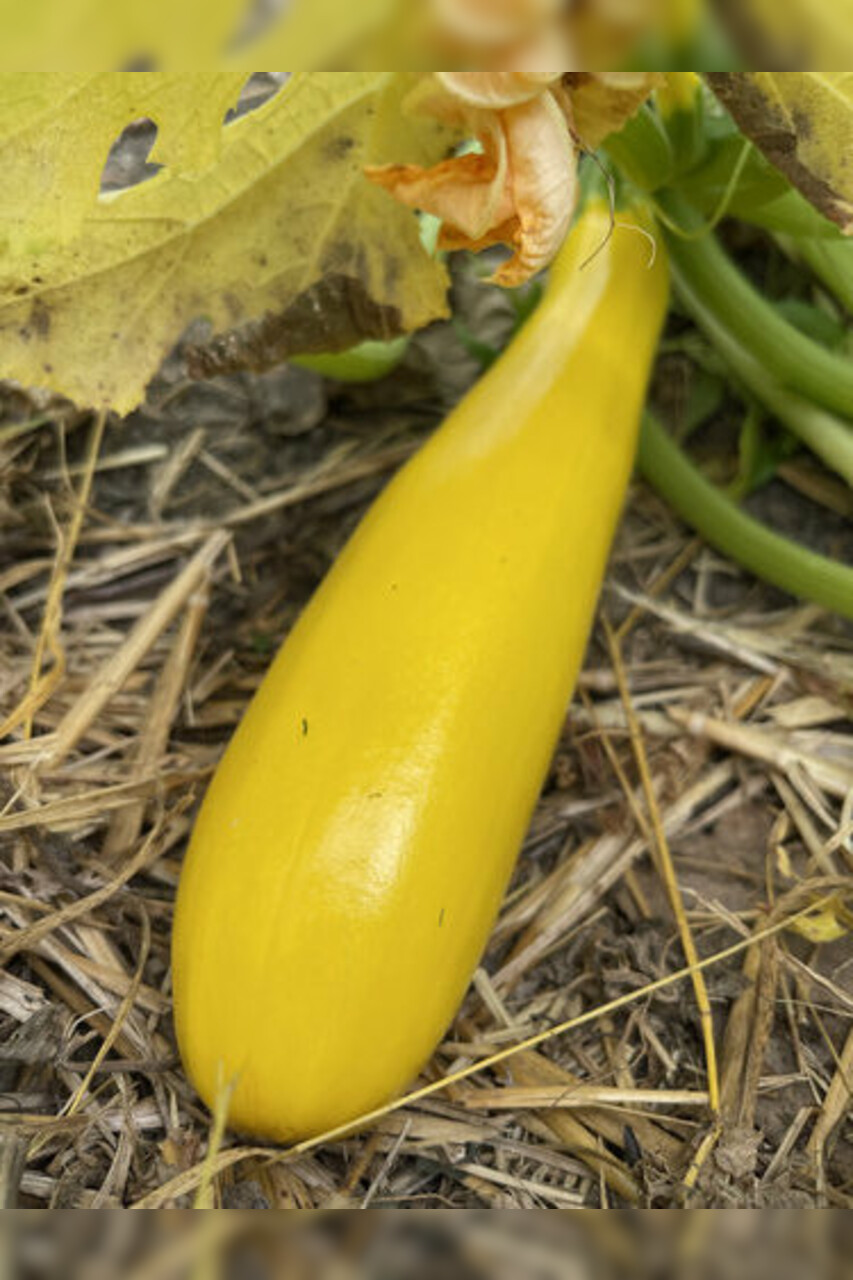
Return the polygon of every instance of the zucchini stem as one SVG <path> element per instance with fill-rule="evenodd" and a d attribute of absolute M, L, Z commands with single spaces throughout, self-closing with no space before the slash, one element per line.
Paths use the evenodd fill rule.
<path fill-rule="evenodd" d="M 849 314 L 853 316 L 853 245 L 847 240 L 837 240 L 826 238 L 777 236 L 780 245 L 791 256 L 804 262 L 828 291 L 844 308 Z"/>
<path fill-rule="evenodd" d="M 672 279 L 679 297 L 690 314 L 741 383 L 828 466 L 853 486 L 853 431 L 850 424 L 786 387 L 742 341 L 740 334 L 721 317 L 719 310 L 709 304 L 689 269 L 685 272 L 681 259 L 671 256 Z"/>
<path fill-rule="evenodd" d="M 645 478 L 679 515 L 711 545 L 760 577 L 785 591 L 853 620 L 853 570 L 824 556 L 806 549 L 796 542 L 771 530 L 739 508 L 724 492 L 708 481 L 653 415 L 647 412 L 643 419 L 638 459 L 639 469 Z"/>
<path fill-rule="evenodd" d="M 792 326 L 753 286 L 737 267 L 715 237 L 709 234 L 695 239 L 692 235 L 701 224 L 700 215 L 677 193 L 669 190 L 659 192 L 657 198 L 669 222 L 674 223 L 686 233 L 687 239 L 670 229 L 664 230 L 672 264 L 691 293 L 701 304 L 703 313 L 718 318 L 740 345 L 784 388 L 789 388 L 826 409 L 853 418 L 853 361 L 828 350 Z"/>

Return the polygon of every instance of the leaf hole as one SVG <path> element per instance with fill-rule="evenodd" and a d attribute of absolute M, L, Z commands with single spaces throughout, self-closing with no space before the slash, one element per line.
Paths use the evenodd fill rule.
<path fill-rule="evenodd" d="M 227 49 L 227 53 L 241 52 L 244 47 L 265 36 L 273 29 L 294 0 L 247 0 L 244 10 Z"/>
<path fill-rule="evenodd" d="M 156 141 L 158 128 L 150 117 L 142 117 L 129 123 L 117 137 L 110 148 L 101 177 L 101 192 L 106 193 L 125 189 L 153 177 L 163 166 L 148 159 Z"/>
<path fill-rule="evenodd" d="M 279 92 L 288 76 L 288 73 L 276 72 L 255 72 L 248 77 L 241 89 L 236 105 L 228 110 L 224 118 L 224 124 L 227 125 L 262 106 Z"/>

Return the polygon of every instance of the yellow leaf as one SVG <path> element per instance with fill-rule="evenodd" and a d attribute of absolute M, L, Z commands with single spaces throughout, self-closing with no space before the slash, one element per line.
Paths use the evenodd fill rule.
<path fill-rule="evenodd" d="M 845 233 L 853 232 L 853 170 L 850 165 L 850 140 L 853 135 L 853 72 L 837 71 L 708 73 L 707 79 L 744 132 L 825 216 L 837 223 Z"/>
<path fill-rule="evenodd" d="M 840 902 L 832 902 L 820 909 L 793 921 L 790 927 L 812 943 L 826 943 L 838 940 L 850 932 L 850 923 L 849 914 Z"/>
<path fill-rule="evenodd" d="M 421 50 L 412 49 L 408 26 L 409 8 L 405 0 L 290 0 L 284 14 L 260 38 L 235 54 L 240 66 L 283 66 L 303 70 L 333 66 L 419 65 Z"/>
<path fill-rule="evenodd" d="M 812 68 L 831 63 L 849 61 L 853 58 L 853 0 L 775 0 L 719 0 L 720 8 L 732 32 L 742 47 L 747 64 Z"/>
<path fill-rule="evenodd" d="M 246 77 L 241 73 L 113 73 L 73 74 L 50 72 L 25 72 L 0 74 L 0 163 L 4 177 L 0 190 L 0 228 L 11 252 L 40 252 L 53 244 L 72 240 L 97 199 L 103 167 L 111 144 L 131 121 L 147 116 L 159 127 L 151 159 L 186 174 L 203 171 L 217 161 L 224 138 L 223 116 L 236 102 Z"/>
<path fill-rule="evenodd" d="M 145 64 L 168 72 L 188 65 L 215 70 L 284 65 L 292 70 L 402 66 L 426 70 L 450 65 L 492 70 L 514 65 L 538 64 L 542 45 L 536 22 L 566 35 L 571 53 L 567 63 L 595 69 L 630 63 L 638 41 L 650 35 L 676 41 L 689 38 L 704 0 L 606 0 L 505 4 L 455 0 L 287 0 L 277 15 L 256 0 L 0 0 L 0 70 L 22 71 L 30 67 L 69 72 Z M 503 29 L 510 44 L 504 45 L 498 37 Z M 546 65 L 566 65 L 561 58 Z"/>
<path fill-rule="evenodd" d="M 413 45 L 409 28 L 410 7 L 405 0 L 292 0 L 282 13 L 260 30 L 249 19 L 258 6 L 249 0 L 0 0 L 0 70 L 20 71 L 32 66 L 67 72 L 126 66 L 141 62 L 169 71 L 185 66 L 250 70 L 263 65 L 284 65 L 296 71 L 345 65 L 368 66 L 383 65 L 382 52 L 403 54 L 402 60 L 385 60 L 384 65 L 407 65 L 406 54 L 418 64 L 422 50 Z"/>
<path fill-rule="evenodd" d="M 270 102 L 212 134 L 211 115 L 196 96 L 201 72 L 172 76 L 102 73 L 94 78 L 97 120 L 67 111 L 65 97 L 44 108 L 39 130 L 30 115 L 26 146 L 17 150 L 4 116 L 5 173 L 14 162 L 15 179 L 29 195 L 5 191 L 3 217 L 12 235 L 0 268 L 0 373 L 29 385 L 46 385 L 83 404 L 110 406 L 124 413 L 137 403 L 162 357 L 192 319 L 203 314 L 218 331 L 262 317 L 256 339 L 272 361 L 302 351 L 341 349 L 365 337 L 389 338 L 445 314 L 446 273 L 420 249 L 416 219 L 363 177 L 363 165 L 384 162 L 402 151 L 433 161 L 444 150 L 448 136 L 437 122 L 413 126 L 399 107 L 413 80 L 406 72 L 296 73 Z M 123 191 L 96 198 L 91 188 L 105 157 L 107 139 L 100 115 L 107 111 L 113 128 L 140 105 L 137 93 L 128 102 L 125 80 L 148 80 L 153 103 L 158 80 L 163 80 L 160 157 L 171 161 L 156 177 Z M 234 83 L 214 76 L 215 117 Z M 200 174 L 190 174 L 204 148 L 217 158 Z M 20 77 L 0 76 L 0 101 L 10 101 L 7 82 Z M 79 154 L 79 170 L 66 163 L 66 155 Z M 82 101 L 86 88 L 70 76 Z M 34 196 L 42 181 L 44 208 Z"/>
<path fill-rule="evenodd" d="M 248 8 L 247 0 L 0 0 L 0 30 L 4 33 L 0 50 L 0 70 L 21 70 L 35 65 L 55 71 L 95 70 L 100 67 L 119 67 L 141 60 L 169 70 L 188 65 L 216 67 L 230 41 L 239 34 Z"/>

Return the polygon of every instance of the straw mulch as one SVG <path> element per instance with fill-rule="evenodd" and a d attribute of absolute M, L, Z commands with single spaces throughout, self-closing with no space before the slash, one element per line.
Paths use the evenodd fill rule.
<path fill-rule="evenodd" d="M 209 1150 L 211 1121 L 180 1071 L 170 1017 L 169 940 L 173 898 L 193 813 L 216 761 L 277 646 L 370 499 L 477 372 L 448 325 L 418 340 L 404 368 L 379 386 L 346 391 L 293 368 L 193 385 L 175 355 L 127 423 L 105 422 L 5 389 L 0 420 L 0 788 L 0 1180 L 3 1203 L 40 1207 L 180 1206 L 301 1207 L 851 1206 L 850 1096 L 853 1056 L 849 873 L 853 862 L 853 635 L 835 619 L 764 588 L 703 546 L 641 485 L 632 490 L 582 679 L 493 940 L 464 1005 L 420 1083 L 464 1076 L 393 1112 L 363 1135 L 298 1153 L 251 1147 L 229 1132 Z M 762 510 L 791 529 L 849 556 L 849 526 L 835 489 L 801 464 L 787 464 L 786 479 L 767 490 Z M 460 306 L 479 337 L 506 334 L 506 303 L 462 281 Z M 573 1019 L 577 1026 L 481 1070 L 478 1064 L 506 1047 Z M 669 394 L 692 375 L 683 357 L 667 357 L 657 381 Z M 712 962 L 684 975 L 697 956 Z"/>

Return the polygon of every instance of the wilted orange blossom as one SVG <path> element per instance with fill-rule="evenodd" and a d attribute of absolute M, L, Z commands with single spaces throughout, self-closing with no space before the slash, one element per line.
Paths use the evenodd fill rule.
<path fill-rule="evenodd" d="M 479 142 L 481 151 L 453 156 L 429 168 L 403 163 L 369 167 L 366 175 L 408 205 L 441 218 L 440 248 L 477 250 L 496 243 L 508 244 L 514 252 L 491 278 L 505 287 L 521 284 L 551 261 L 565 237 L 575 206 L 577 191 L 577 163 L 580 147 L 597 145 L 602 136 L 631 114 L 655 84 L 655 73 L 588 73 L 557 71 L 434 72 L 416 89 L 412 107 L 433 114 Z"/>

